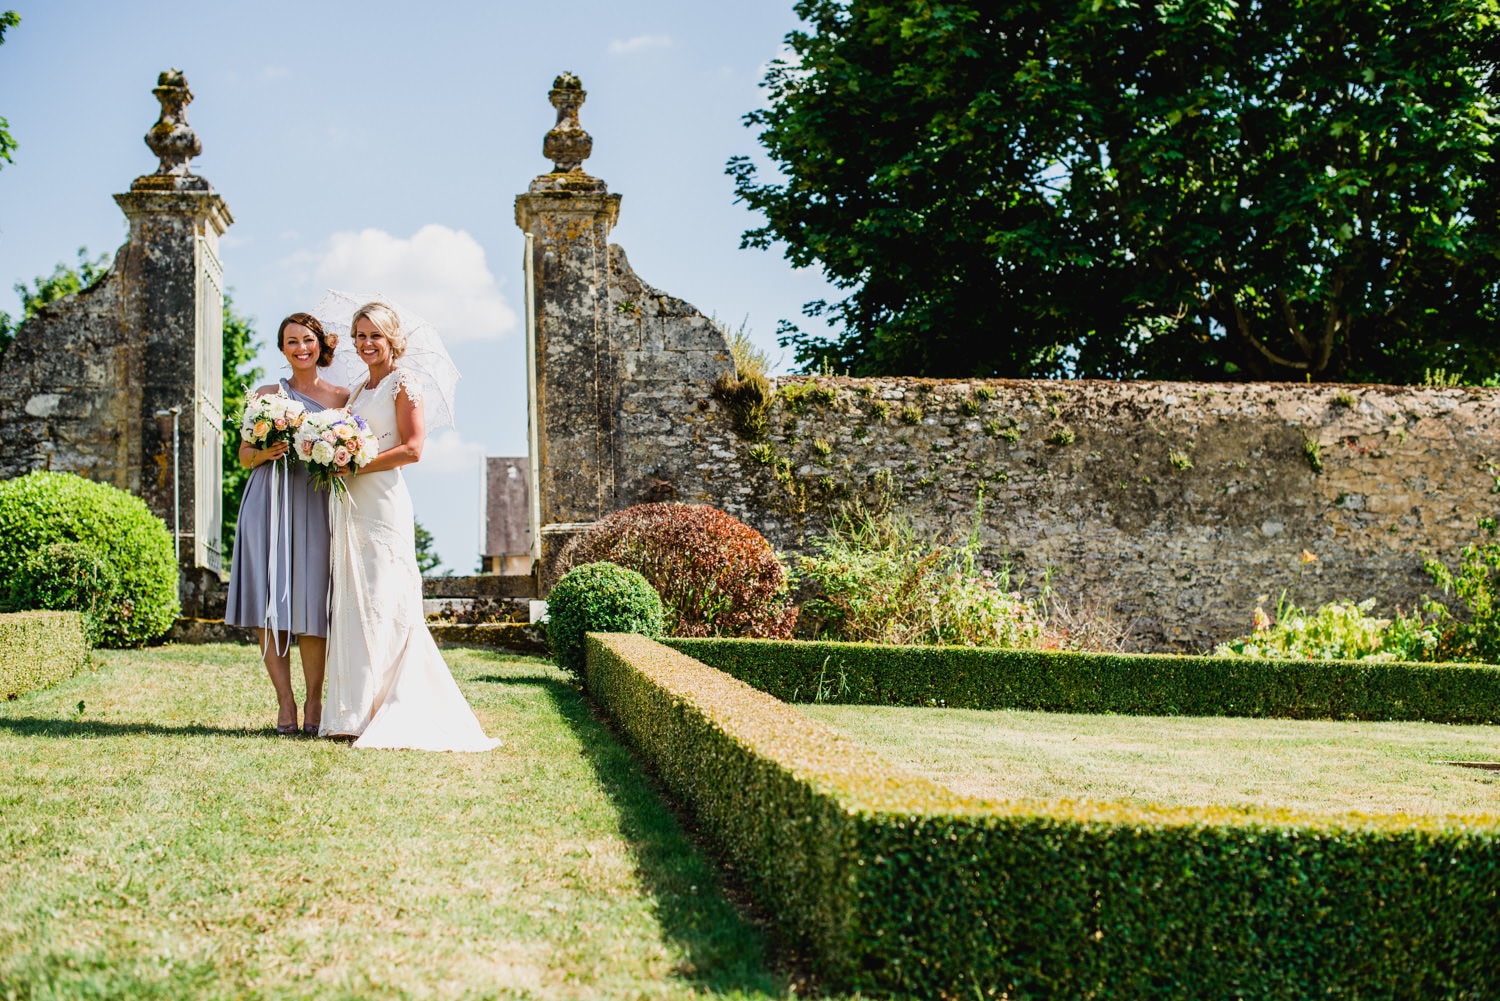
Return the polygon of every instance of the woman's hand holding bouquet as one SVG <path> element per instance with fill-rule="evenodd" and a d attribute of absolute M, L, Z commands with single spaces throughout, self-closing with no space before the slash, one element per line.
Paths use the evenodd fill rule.
<path fill-rule="evenodd" d="M 280 392 L 263 396 L 252 396 L 247 400 L 241 422 L 241 441 L 259 450 L 278 452 L 272 458 L 280 460 L 293 443 L 306 418 L 306 409 L 303 404 Z M 277 450 L 276 445 L 284 446 Z"/>
<path fill-rule="evenodd" d="M 315 486 L 319 489 L 330 489 L 339 499 L 347 495 L 347 487 L 343 480 L 343 475 L 352 475 L 378 455 L 379 448 L 364 419 L 340 407 L 308 414 L 295 435 L 294 453 L 306 466 Z"/>

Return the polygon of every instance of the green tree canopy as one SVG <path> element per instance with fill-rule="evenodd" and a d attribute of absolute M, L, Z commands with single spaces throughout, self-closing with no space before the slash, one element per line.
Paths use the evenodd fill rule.
<path fill-rule="evenodd" d="M 419 572 L 424 575 L 431 575 L 442 565 L 442 559 L 435 547 L 435 537 L 418 521 L 414 521 L 414 538 Z"/>
<path fill-rule="evenodd" d="M 238 452 L 241 443 L 240 426 L 247 392 L 252 391 L 264 376 L 264 370 L 252 363 L 259 346 L 252 319 L 236 312 L 231 293 L 225 291 L 223 307 L 222 362 L 222 389 L 224 424 L 224 450 L 222 462 L 222 502 L 223 536 L 226 546 L 232 545 L 240 504 L 251 471 L 240 466 Z"/>
<path fill-rule="evenodd" d="M 10 134 L 8 121 L 0 115 L 0 159 L 7 163 L 13 163 L 12 154 L 17 145 Z M 15 11 L 2 11 L 0 15 L 0 44 L 3 44 L 6 30 L 17 26 L 20 22 L 20 16 Z"/>
<path fill-rule="evenodd" d="M 792 55 L 768 70 L 769 104 L 746 116 L 782 177 L 763 183 L 749 157 L 728 163 L 738 196 L 766 219 L 743 237 L 746 247 L 783 243 L 797 266 L 819 264 L 847 298 L 808 304 L 808 315 L 828 315 L 839 332 L 824 340 L 784 323 L 781 335 L 803 364 L 867 374 L 1406 380 L 1436 367 L 1482 379 L 1500 370 L 1500 186 L 1496 158 L 1500 108 L 1500 0 L 1017 0 L 801 0 L 796 9 L 808 27 L 787 37 Z"/>

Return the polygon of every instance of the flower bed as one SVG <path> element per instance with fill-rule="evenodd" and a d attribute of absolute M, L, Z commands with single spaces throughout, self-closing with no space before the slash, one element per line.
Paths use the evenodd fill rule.
<path fill-rule="evenodd" d="M 1270 660 L 1140 654 L 1109 654 L 954 647 L 911 647 L 822 642 L 787 642 L 722 639 L 671 639 L 671 646 L 786 701 L 992 709 L 1012 708 L 1060 712 L 1424 721 L 1467 724 L 1500 722 L 1500 668 L 1494 665 Z"/>
<path fill-rule="evenodd" d="M 32 691 L 52 686 L 76 674 L 85 665 L 89 650 L 80 613 L 59 611 L 29 611 L 0 614 L 0 699 L 13 700 Z"/>
<path fill-rule="evenodd" d="M 1500 995 L 1500 927 L 1492 918 L 1500 904 L 1500 817 L 1303 816 L 1241 809 L 1015 805 L 970 800 L 898 769 L 787 705 L 676 650 L 638 636 L 589 634 L 585 685 L 758 897 L 833 987 L 926 996 L 1150 998 L 1485 997 Z"/>

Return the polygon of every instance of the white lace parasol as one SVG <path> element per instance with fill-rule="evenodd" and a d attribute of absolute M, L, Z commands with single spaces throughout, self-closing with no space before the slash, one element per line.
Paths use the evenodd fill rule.
<path fill-rule="evenodd" d="M 456 385 L 460 377 L 434 326 L 419 316 L 404 309 L 389 297 L 380 294 L 363 295 L 330 290 L 312 312 L 327 331 L 339 337 L 333 361 L 326 371 L 325 379 L 350 388 L 368 381 L 368 368 L 355 351 L 350 327 L 354 311 L 366 303 L 380 301 L 395 310 L 407 339 L 406 351 L 396 363 L 398 367 L 418 377 L 422 384 L 426 431 L 431 431 L 444 426 L 453 426 Z"/>

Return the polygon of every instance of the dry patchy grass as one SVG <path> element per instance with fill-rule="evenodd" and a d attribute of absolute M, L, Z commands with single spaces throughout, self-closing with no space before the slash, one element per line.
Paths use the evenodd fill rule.
<path fill-rule="evenodd" d="M 0 998 L 455 998 L 778 997 L 788 988 L 764 963 L 761 935 L 725 902 L 712 868 L 697 854 L 630 756 L 590 714 L 581 695 L 545 661 L 466 650 L 448 650 L 448 660 L 487 731 L 505 744 L 482 756 L 353 750 L 343 743 L 274 737 L 274 701 L 253 647 L 178 647 L 97 654 L 96 671 L 0 707 Z"/>

